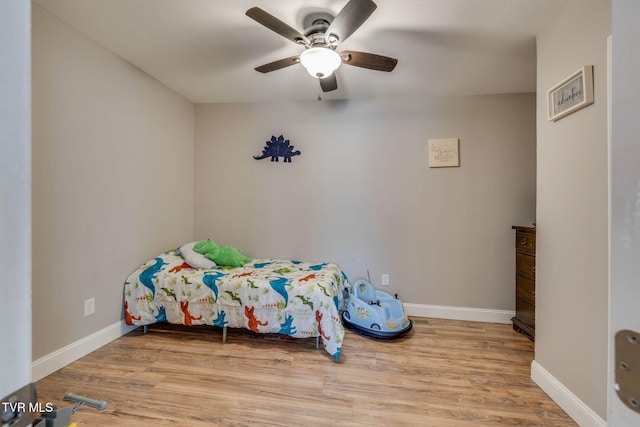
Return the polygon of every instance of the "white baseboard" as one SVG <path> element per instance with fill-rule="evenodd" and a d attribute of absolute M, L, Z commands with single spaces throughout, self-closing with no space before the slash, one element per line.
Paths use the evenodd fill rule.
<path fill-rule="evenodd" d="M 531 365 L 531 377 L 533 381 L 573 419 L 576 423 L 582 427 L 606 427 L 606 422 L 545 369 L 534 360 Z"/>
<path fill-rule="evenodd" d="M 429 317 L 456 320 L 463 320 L 483 322 L 511 324 L 511 318 L 515 315 L 515 311 L 460 307 L 440 306 L 406 303 L 402 303 L 408 316 Z"/>
<path fill-rule="evenodd" d="M 123 321 L 119 321 L 107 327 L 88 336 L 66 346 L 32 362 L 32 381 L 35 382 L 43 378 L 86 355 L 119 337 L 137 328 L 137 326 L 126 326 Z"/>

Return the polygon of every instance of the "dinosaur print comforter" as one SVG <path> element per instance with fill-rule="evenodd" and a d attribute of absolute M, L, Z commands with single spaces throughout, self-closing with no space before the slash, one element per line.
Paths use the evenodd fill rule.
<path fill-rule="evenodd" d="M 345 288 L 349 286 L 347 278 L 335 263 L 314 263 L 283 260 L 256 259 L 240 268 L 195 269 L 188 265 L 183 258 L 174 251 L 169 251 L 147 262 L 130 275 L 125 283 L 124 296 L 125 320 L 128 325 L 146 325 L 164 321 L 176 324 L 193 325 L 211 325 L 221 327 L 246 328 L 258 333 L 278 333 L 300 338 L 320 336 L 325 349 L 336 361 L 340 354 L 344 333 L 339 313 Z"/>

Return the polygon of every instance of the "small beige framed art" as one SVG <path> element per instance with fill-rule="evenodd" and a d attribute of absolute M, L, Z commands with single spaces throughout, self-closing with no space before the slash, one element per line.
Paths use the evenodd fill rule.
<path fill-rule="evenodd" d="M 548 106 L 548 120 L 552 121 L 556 121 L 572 113 L 593 103 L 594 102 L 593 89 L 593 66 L 584 66 L 566 78 L 560 83 L 548 90 L 547 96 Z"/>
<path fill-rule="evenodd" d="M 446 167 L 459 167 L 459 138 L 441 138 L 439 139 L 429 139 L 427 143 L 428 157 L 428 166 L 431 168 Z"/>

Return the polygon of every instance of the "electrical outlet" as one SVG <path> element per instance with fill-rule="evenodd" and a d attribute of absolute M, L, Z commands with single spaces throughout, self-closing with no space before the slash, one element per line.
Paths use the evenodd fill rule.
<path fill-rule="evenodd" d="M 389 274 L 382 274 L 381 279 L 381 285 L 384 286 L 388 286 L 390 285 L 389 280 Z"/>
<path fill-rule="evenodd" d="M 86 317 L 95 313 L 95 298 L 91 298 L 89 299 L 84 301 L 84 316 Z"/>

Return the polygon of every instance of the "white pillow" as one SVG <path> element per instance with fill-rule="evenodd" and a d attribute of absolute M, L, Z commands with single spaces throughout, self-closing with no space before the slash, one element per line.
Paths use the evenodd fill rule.
<path fill-rule="evenodd" d="M 193 248 L 197 242 L 192 242 L 184 245 L 179 248 L 180 255 L 184 258 L 186 263 L 195 268 L 204 269 L 212 269 L 217 267 L 217 264 L 213 261 L 207 258 L 203 255 L 194 251 Z"/>

